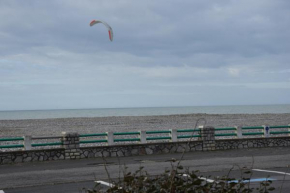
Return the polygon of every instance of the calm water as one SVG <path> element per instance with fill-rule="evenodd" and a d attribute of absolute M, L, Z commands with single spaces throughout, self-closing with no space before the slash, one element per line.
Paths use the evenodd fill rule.
<path fill-rule="evenodd" d="M 38 110 L 16 111 L 0 111 L 0 120 L 23 119 L 35 119 L 58 118 L 81 117 L 97 117 L 120 116 L 137 116 L 160 115 L 185 114 L 199 113 L 216 114 L 249 114 L 272 113 L 290 113 L 290 105 L 244 105 L 242 106 L 207 106 L 185 107 L 161 107 L 139 108 L 120 108 L 84 109 L 62 110 Z"/>

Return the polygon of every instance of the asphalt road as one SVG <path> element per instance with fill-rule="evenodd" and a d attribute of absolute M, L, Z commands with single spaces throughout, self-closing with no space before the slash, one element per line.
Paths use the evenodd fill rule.
<path fill-rule="evenodd" d="M 0 165 L 0 193 L 2 189 L 6 193 L 22 193 L 27 192 L 35 193 L 39 192 L 46 193 L 50 192 L 57 193 L 75 192 L 77 193 L 82 192 L 82 188 L 94 188 L 94 180 L 99 180 L 108 181 L 107 169 L 111 178 L 117 178 L 121 175 L 125 166 L 128 167 L 127 171 L 134 171 L 143 165 L 146 171 L 153 175 L 159 174 L 171 168 L 171 158 L 180 159 L 182 154 L 165 154 L 163 155 L 137 156 L 131 157 L 109 158 L 104 159 L 100 158 L 96 158 L 77 160 L 68 160 L 45 162 L 16 164 L 12 165 Z M 269 176 L 273 181 L 272 186 L 276 187 L 276 192 L 280 192 L 280 186 L 284 187 L 281 192 L 286 193 L 290 192 L 290 169 L 287 168 L 290 163 L 290 147 L 283 148 L 248 149 L 207 152 L 194 152 L 186 153 L 181 161 L 181 165 L 187 167 L 191 170 L 199 170 L 201 175 L 214 177 L 215 176 L 223 176 L 228 174 L 231 169 L 230 177 L 238 179 L 242 176 L 239 168 L 245 167 L 258 170 L 253 170 L 252 180 L 253 185 L 260 183 L 254 181 L 260 181 Z M 105 168 L 103 163 L 107 163 Z"/>

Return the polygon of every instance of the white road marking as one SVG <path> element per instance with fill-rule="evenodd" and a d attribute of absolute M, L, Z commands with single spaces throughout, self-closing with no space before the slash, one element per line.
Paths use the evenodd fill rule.
<path fill-rule="evenodd" d="M 6 193 L 2 190 L 0 190 L 0 193 Z"/>
<path fill-rule="evenodd" d="M 214 180 L 202 177 L 198 177 L 198 178 L 206 181 L 210 183 L 213 183 L 214 181 Z"/>
<path fill-rule="evenodd" d="M 99 183 L 106 186 L 113 187 L 114 187 L 114 185 L 110 183 L 103 181 L 96 181 L 94 182 Z M 1 193 L 1 192 L 0 191 L 0 193 Z"/>
<path fill-rule="evenodd" d="M 207 178 L 202 177 L 198 177 L 199 179 L 204 180 L 208 182 L 213 183 L 214 181 L 214 180 Z M 188 174 L 184 174 L 181 176 L 185 176 L 190 177 Z"/>
<path fill-rule="evenodd" d="M 243 180 L 241 181 L 245 183 L 254 182 L 261 182 L 270 180 L 273 181 L 277 179 L 269 178 L 257 178 L 257 179 Z M 233 181 L 228 181 L 228 183 L 234 182 L 237 183 L 240 181 L 238 180 L 231 180 Z"/>
<path fill-rule="evenodd" d="M 282 172 L 277 171 L 265 170 L 257 169 L 253 169 L 251 170 L 264 172 L 275 173 L 285 175 L 290 175 L 290 173 Z"/>
<path fill-rule="evenodd" d="M 96 183 L 100 183 L 100 184 L 113 188 L 111 187 L 115 187 L 115 185 L 104 181 L 95 181 Z M 122 187 L 117 188 L 120 189 L 122 189 Z M 0 191 L 0 193 L 1 193 L 1 192 Z"/>

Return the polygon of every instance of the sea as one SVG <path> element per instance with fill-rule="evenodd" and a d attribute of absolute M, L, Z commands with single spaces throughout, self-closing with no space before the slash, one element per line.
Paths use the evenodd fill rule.
<path fill-rule="evenodd" d="M 90 117 L 101 117 L 124 116 L 141 116 L 162 115 L 185 114 L 199 114 L 197 113 L 206 114 L 260 114 L 273 113 L 277 114 L 282 113 L 290 113 L 290 104 L 278 105 L 240 105 L 218 106 L 199 106 L 177 107 L 150 107 L 128 108 L 106 108 L 84 109 L 69 109 L 47 110 L 30 110 L 8 111 L 0 111 L 0 120 L 9 120 L 32 119 L 38 119 L 61 118 Z"/>

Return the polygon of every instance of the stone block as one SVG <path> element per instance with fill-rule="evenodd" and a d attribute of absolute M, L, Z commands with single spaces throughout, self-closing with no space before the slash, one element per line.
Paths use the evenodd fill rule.
<path fill-rule="evenodd" d="M 125 154 L 121 151 L 118 151 L 117 154 L 118 157 L 123 157 L 124 155 Z"/>
<path fill-rule="evenodd" d="M 102 157 L 102 155 L 103 157 L 102 152 L 96 152 L 95 155 L 95 157 Z"/>
<path fill-rule="evenodd" d="M 65 152 L 66 153 L 70 153 L 72 151 L 70 149 L 66 149 Z"/>
<path fill-rule="evenodd" d="M 43 160 L 46 161 L 48 160 L 48 156 L 46 154 L 43 156 Z"/>
<path fill-rule="evenodd" d="M 76 149 L 76 145 L 74 144 L 70 144 L 69 147 L 69 149 Z"/>
<path fill-rule="evenodd" d="M 84 151 L 83 154 L 86 158 L 88 157 L 89 153 L 88 151 Z"/>
<path fill-rule="evenodd" d="M 65 151 L 61 151 L 56 154 L 56 155 L 58 158 L 65 153 L 63 152 Z"/>
<path fill-rule="evenodd" d="M 2 159 L 2 164 L 10 164 L 14 162 L 10 159 L 4 159 L 3 161 Z"/>
<path fill-rule="evenodd" d="M 43 156 L 39 156 L 41 157 L 38 157 L 38 161 L 44 161 L 43 158 Z"/>
<path fill-rule="evenodd" d="M 197 145 L 196 147 L 195 145 L 195 150 L 198 151 L 202 151 L 202 145 Z"/>
<path fill-rule="evenodd" d="M 177 148 L 177 146 L 175 145 L 171 147 L 170 152 L 171 153 L 172 153 L 176 152 Z"/>
<path fill-rule="evenodd" d="M 105 157 L 109 157 L 110 155 L 111 154 L 107 151 L 103 151 L 103 154 L 101 154 Z"/>
<path fill-rule="evenodd" d="M 149 148 L 145 148 L 147 155 L 149 155 L 153 154 L 153 150 Z"/>
<path fill-rule="evenodd" d="M 176 152 L 181 153 L 182 153 L 184 152 L 184 148 L 180 146 L 179 145 L 176 151 Z"/>
<path fill-rule="evenodd" d="M 131 152 L 132 155 L 139 155 L 139 153 L 138 149 L 133 149 Z"/>
<path fill-rule="evenodd" d="M 22 161 L 27 162 L 28 162 L 32 161 L 32 157 L 27 157 Z"/>
<path fill-rule="evenodd" d="M 162 153 L 169 153 L 169 150 L 166 148 L 165 147 L 162 151 Z"/>
<path fill-rule="evenodd" d="M 64 157 L 66 156 L 62 155 L 57 159 L 64 160 L 66 158 Z"/>
<path fill-rule="evenodd" d="M 249 142 L 248 145 L 248 147 L 253 147 L 253 143 L 251 142 Z"/>
<path fill-rule="evenodd" d="M 19 163 L 23 162 L 23 160 L 22 156 L 17 156 L 15 160 L 14 159 L 14 163 Z"/>

